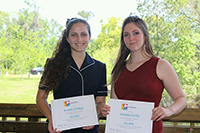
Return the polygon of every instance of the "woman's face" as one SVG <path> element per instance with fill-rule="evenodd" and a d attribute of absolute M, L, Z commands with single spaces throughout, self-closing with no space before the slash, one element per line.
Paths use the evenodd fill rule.
<path fill-rule="evenodd" d="M 123 34 L 123 38 L 127 48 L 132 52 L 138 51 L 142 50 L 142 48 L 144 44 L 144 36 L 140 28 L 138 28 L 138 26 L 134 23 L 133 22 L 131 23 L 126 24 L 125 28 L 124 26 Z"/>
<path fill-rule="evenodd" d="M 75 23 L 72 27 L 69 32 L 69 34 L 67 38 L 68 44 L 69 42 L 71 49 L 73 55 L 74 51 L 75 53 L 78 52 L 85 52 L 91 37 L 90 37 L 87 26 L 85 24 L 78 22 L 79 23 Z"/>

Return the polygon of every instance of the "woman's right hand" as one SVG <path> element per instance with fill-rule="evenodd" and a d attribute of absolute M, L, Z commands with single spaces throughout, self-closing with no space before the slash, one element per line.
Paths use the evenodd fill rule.
<path fill-rule="evenodd" d="M 63 131 L 57 131 L 57 129 L 56 127 L 53 131 L 53 127 L 52 120 L 49 120 L 48 129 L 50 133 L 61 133 Z"/>
<path fill-rule="evenodd" d="M 110 110 L 110 106 L 104 104 L 101 109 L 101 113 L 105 118 L 108 114 L 109 115 Z"/>

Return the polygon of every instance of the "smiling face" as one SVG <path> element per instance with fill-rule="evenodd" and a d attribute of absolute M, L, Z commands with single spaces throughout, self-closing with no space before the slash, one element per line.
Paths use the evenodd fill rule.
<path fill-rule="evenodd" d="M 124 27 L 123 34 L 123 39 L 126 46 L 131 52 L 140 51 L 141 51 L 144 44 L 144 37 L 143 33 L 139 27 L 138 29 L 138 26 L 134 23 L 133 22 L 126 24 L 126 26 Z"/>
<path fill-rule="evenodd" d="M 70 45 L 72 54 L 78 52 L 86 53 L 85 52 L 87 47 L 91 37 L 90 37 L 87 26 L 84 24 L 80 22 L 74 24 L 73 25 L 70 30 L 69 33 L 68 38 L 67 36 L 67 40 Z"/>

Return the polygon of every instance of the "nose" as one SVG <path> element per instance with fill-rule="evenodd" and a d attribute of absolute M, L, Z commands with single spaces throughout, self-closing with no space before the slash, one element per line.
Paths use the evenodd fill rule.
<path fill-rule="evenodd" d="M 130 35 L 129 39 L 130 41 L 134 41 L 135 39 L 136 38 L 132 35 Z"/>
<path fill-rule="evenodd" d="M 78 41 L 82 41 L 82 38 L 79 34 L 77 38 Z"/>

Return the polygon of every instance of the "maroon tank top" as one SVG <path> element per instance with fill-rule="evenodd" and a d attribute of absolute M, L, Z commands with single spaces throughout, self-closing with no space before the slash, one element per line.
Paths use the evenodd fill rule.
<path fill-rule="evenodd" d="M 155 103 L 155 107 L 159 106 L 162 95 L 163 89 L 164 87 L 162 82 L 158 77 L 156 72 L 156 68 L 159 58 L 155 57 L 153 57 L 151 58 L 133 71 L 129 71 L 125 66 L 121 74 L 117 80 L 115 84 L 115 92 L 119 100 L 120 99 L 131 100 L 140 101 L 153 102 Z M 153 124 L 153 129 L 152 133 L 162 133 L 162 127 L 163 129 L 162 122 L 163 121 L 157 121 L 159 122 L 154 121 Z"/>

